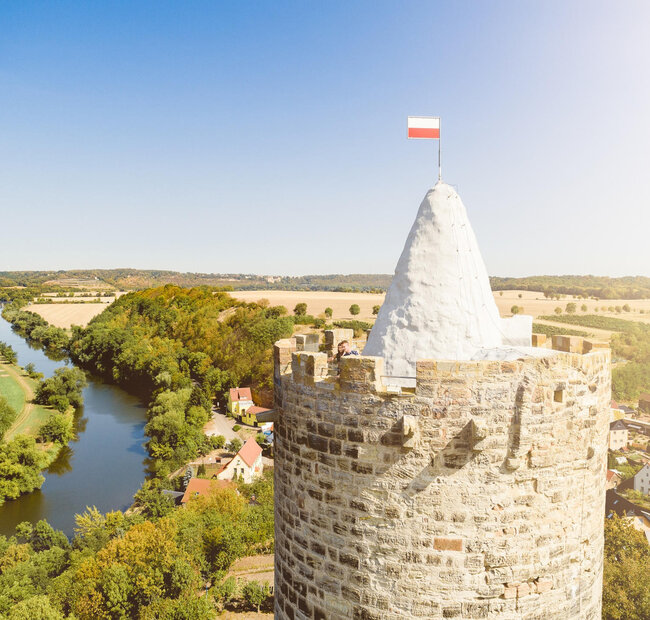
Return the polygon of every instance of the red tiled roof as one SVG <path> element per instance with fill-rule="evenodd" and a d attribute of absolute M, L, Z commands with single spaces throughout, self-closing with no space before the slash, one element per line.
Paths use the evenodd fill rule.
<path fill-rule="evenodd" d="M 612 400 L 610 404 L 611 408 L 616 409 L 620 408 L 619 407 L 618 403 L 615 402 L 617 401 Z"/>
<path fill-rule="evenodd" d="M 252 467 L 255 461 L 262 452 L 262 449 L 257 442 L 253 438 L 249 438 L 242 447 L 239 451 L 238 454 L 246 464 L 250 467 Z"/>
<path fill-rule="evenodd" d="M 252 397 L 250 388 L 230 388 L 230 401 L 234 402 L 242 400 L 252 400 Z"/>
<path fill-rule="evenodd" d="M 184 494 L 181 500 L 181 503 L 186 503 L 192 497 L 199 495 L 203 495 L 217 489 L 229 488 L 234 486 L 232 482 L 227 480 L 212 480 L 196 478 L 191 478 L 188 484 Z"/>
<path fill-rule="evenodd" d="M 270 410 L 267 408 L 261 407 L 254 405 L 253 405 L 246 410 L 246 414 L 247 416 L 259 414 Z"/>
<path fill-rule="evenodd" d="M 606 478 L 608 482 L 615 476 L 618 476 L 618 474 L 615 474 L 617 473 L 610 470 L 607 470 Z"/>

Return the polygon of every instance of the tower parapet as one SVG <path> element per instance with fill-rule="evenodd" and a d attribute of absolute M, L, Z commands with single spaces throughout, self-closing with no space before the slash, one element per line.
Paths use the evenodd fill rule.
<path fill-rule="evenodd" d="M 512 361 L 467 361 L 417 360 L 415 387 L 393 390 L 381 357 L 361 356 L 341 359 L 339 376 L 330 376 L 325 353 L 296 352 L 280 377 L 282 392 L 281 413 L 275 427 L 276 517 L 276 617 L 281 618 L 521 618 L 599 618 L 601 606 L 604 490 L 610 385 L 610 352 L 587 340 L 553 338 L 556 351 L 544 358 L 523 358 Z"/>

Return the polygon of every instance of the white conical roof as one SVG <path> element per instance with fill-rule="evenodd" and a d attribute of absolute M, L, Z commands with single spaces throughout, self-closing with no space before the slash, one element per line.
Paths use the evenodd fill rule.
<path fill-rule="evenodd" d="M 479 350 L 499 347 L 504 344 L 501 321 L 490 287 L 488 275 L 464 206 L 457 192 L 450 186 L 440 181 L 426 195 L 421 205 L 396 268 L 395 274 L 364 350 L 364 355 L 384 356 L 387 374 L 397 376 L 414 376 L 416 359 L 468 360 L 476 356 Z"/>

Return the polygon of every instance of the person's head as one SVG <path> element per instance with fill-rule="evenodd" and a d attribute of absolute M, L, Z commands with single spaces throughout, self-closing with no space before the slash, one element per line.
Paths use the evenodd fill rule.
<path fill-rule="evenodd" d="M 349 342 L 350 341 L 344 340 L 338 343 L 338 352 L 341 354 L 349 352 L 351 350 Z"/>

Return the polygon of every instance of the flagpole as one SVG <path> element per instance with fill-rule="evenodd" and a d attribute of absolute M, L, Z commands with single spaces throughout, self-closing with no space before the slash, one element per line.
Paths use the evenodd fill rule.
<path fill-rule="evenodd" d="M 439 133 L 438 143 L 439 144 L 438 155 L 438 181 L 441 181 L 442 178 L 441 173 L 441 138 Z M 440 133 L 441 128 L 440 127 L 440 119 L 439 121 L 439 131 Z"/>

